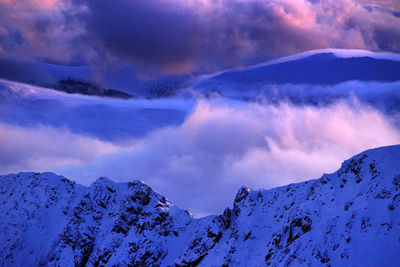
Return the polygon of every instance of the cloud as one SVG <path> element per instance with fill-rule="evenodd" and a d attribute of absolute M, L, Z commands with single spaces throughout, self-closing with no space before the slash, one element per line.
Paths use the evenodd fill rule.
<path fill-rule="evenodd" d="M 74 5 L 68 0 L 64 1 L 58 0 L 2 0 L 0 3 L 0 57 L 14 58 L 20 60 L 38 59 L 61 63 L 71 63 L 76 62 L 79 58 L 90 56 L 90 49 L 84 39 L 85 32 L 81 22 L 78 19 L 78 15 L 82 13 L 82 6 Z"/>
<path fill-rule="evenodd" d="M 400 11 L 400 2 L 396 0 L 358 0 L 358 4 L 359 3 L 363 5 L 366 5 L 381 6 L 386 8 L 395 10 Z"/>
<path fill-rule="evenodd" d="M 400 82 L 373 82 L 347 81 L 333 86 L 313 85 L 301 85 L 291 84 L 273 85 L 255 86 L 244 91 L 229 91 L 225 94 L 238 98 L 258 99 L 256 98 L 267 99 L 272 102 L 278 102 L 284 99 L 300 105 L 316 105 L 321 106 L 326 105 L 341 99 L 356 98 L 382 111 L 389 113 L 395 113 L 399 111 L 397 103 L 400 101 Z"/>
<path fill-rule="evenodd" d="M 96 139 L 74 134 L 63 128 L 58 128 L 42 126 L 34 128 L 21 127 L 0 123 L 0 170 L 2 174 L 20 171 L 47 171 L 51 168 L 68 164 L 78 163 L 82 164 L 90 161 L 97 157 L 116 151 L 117 151 L 117 146 Z"/>
<path fill-rule="evenodd" d="M 138 0 L 134 1 L 126 0 L 109 1 L 105 0 L 66 1 L 46 0 L 28 0 L 24 1 L 6 0 L 0 1 L 0 54 L 43 59 L 63 63 L 84 62 L 105 70 L 107 66 L 123 63 L 134 64 L 142 75 L 179 74 L 200 71 L 210 71 L 236 65 L 243 65 L 311 49 L 331 47 L 342 48 L 361 48 L 375 50 L 400 51 L 400 18 L 387 10 L 395 10 L 399 7 L 396 1 L 377 1 L 333 0 L 192 0 Z M 384 8 L 363 8 L 367 4 L 382 4 Z"/>
<path fill-rule="evenodd" d="M 293 1 L 285 0 L 253 0 L 187 1 L 175 0 L 165 1 L 157 0 L 149 1 L 141 0 L 135 1 L 121 0 L 112 2 L 104 0 L 92 1 L 87 2 L 90 13 L 86 18 L 87 31 L 93 34 L 98 42 L 102 44 L 110 57 L 116 57 L 147 66 L 159 67 L 168 73 L 183 73 L 204 68 L 215 68 L 215 66 L 239 65 L 267 58 L 282 56 L 306 50 L 329 47 L 350 48 L 362 48 L 376 50 L 400 51 L 400 19 L 390 14 L 373 9 L 366 10 L 357 2 L 350 0 Z"/>
<path fill-rule="evenodd" d="M 347 158 L 366 149 L 400 143 L 400 134 L 393 121 L 375 109 L 355 101 L 344 101 L 324 107 L 298 106 L 282 103 L 275 105 L 233 102 L 226 100 L 200 102 L 193 112 L 181 126 L 161 129 L 138 141 L 132 146 L 101 157 L 89 163 L 63 166 L 55 169 L 59 172 L 77 178 L 82 182 L 91 183 L 95 177 L 106 176 L 119 181 L 127 181 L 137 178 L 144 180 L 178 205 L 200 215 L 221 212 L 226 206 L 230 206 L 236 192 L 240 186 L 247 185 L 256 188 L 268 188 L 318 177 L 325 172 L 332 172 L 339 168 L 341 162 Z"/>

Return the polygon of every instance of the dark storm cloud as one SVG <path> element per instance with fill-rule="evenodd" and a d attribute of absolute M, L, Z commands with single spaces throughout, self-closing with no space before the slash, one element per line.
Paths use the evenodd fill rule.
<path fill-rule="evenodd" d="M 130 59 L 136 62 L 158 66 L 171 73 L 178 73 L 192 70 L 198 67 L 209 67 L 215 65 L 238 65 L 244 60 L 250 60 L 260 56 L 276 56 L 319 47 L 326 47 L 328 44 L 313 33 L 307 35 L 307 30 L 294 23 L 288 22 L 280 9 L 263 1 L 231 1 L 197 2 L 190 4 L 180 1 L 134 1 L 122 0 L 115 2 L 101 0 L 89 2 L 90 15 L 87 19 L 87 30 L 95 35 L 99 43 L 104 45 L 105 50 L 121 58 Z M 293 12 L 296 16 L 301 11 L 289 8 L 288 12 Z"/>
<path fill-rule="evenodd" d="M 297 1 L 281 0 L 120 0 L 113 1 L 105 0 L 62 1 L 58 0 L 0 0 L 0 54 L 14 57 L 37 58 L 63 63 L 84 62 L 101 68 L 118 63 L 128 63 L 136 65 L 143 74 L 161 71 L 168 74 L 178 74 L 204 70 L 210 71 L 228 66 L 249 64 L 274 57 L 282 56 L 310 49 L 331 47 L 342 48 L 357 48 L 400 52 L 400 18 L 394 15 L 397 7 L 395 1 L 371 1 L 355 2 L 355 0 L 301 0 Z M 365 5 L 374 6 L 366 9 Z"/>
<path fill-rule="evenodd" d="M 194 12 L 185 6 L 173 6 L 161 2 L 155 5 L 153 1 L 147 1 L 143 0 L 133 1 L 123 0 L 116 2 L 104 0 L 98 1 L 89 1 L 90 15 L 87 21 L 88 31 L 94 34 L 98 41 L 103 44 L 106 50 L 122 58 L 126 57 L 131 60 L 159 65 L 173 64 L 173 62 L 183 62 L 195 53 L 193 45 L 190 36 L 197 33 L 198 27 Z"/>
<path fill-rule="evenodd" d="M 87 31 L 94 35 L 98 43 L 103 45 L 109 56 L 151 66 L 161 67 L 165 71 L 171 73 L 179 73 L 191 71 L 203 67 L 207 67 L 245 64 L 253 61 L 290 54 L 306 50 L 329 47 L 352 48 L 363 48 L 373 50 L 386 50 L 400 52 L 400 19 L 392 14 L 375 9 L 367 9 L 350 0 L 330 1 L 292 1 L 282 0 L 274 1 L 260 0 L 180 1 L 176 0 L 166 1 L 157 0 L 149 1 L 140 0 L 136 1 L 122 0 L 117 1 L 97 0 L 88 0 L 89 15 L 86 19 Z"/>

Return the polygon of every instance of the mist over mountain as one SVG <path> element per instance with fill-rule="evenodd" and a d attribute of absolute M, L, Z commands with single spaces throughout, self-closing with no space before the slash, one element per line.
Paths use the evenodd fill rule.
<path fill-rule="evenodd" d="M 276 68 L 284 64 L 300 64 L 299 70 L 311 68 L 316 61 L 331 65 L 340 60 L 346 64 L 367 59 L 370 64 L 368 68 L 382 77 L 389 74 L 396 78 L 397 68 L 388 74 L 380 68 L 382 62 L 396 65 L 399 60 L 398 54 L 350 50 L 331 50 L 313 51 L 276 60 L 234 71 L 193 78 L 190 82 L 191 86 L 167 90 L 174 82 L 165 84 L 155 82 L 149 91 L 140 89 L 140 94 L 133 99 L 106 98 L 79 94 L 68 94 L 46 88 L 8 81 L 0 81 L 0 135 L 3 140 L 0 167 L 1 173 L 24 171 L 52 171 L 75 177 L 85 185 L 90 185 L 98 176 L 115 176 L 120 181 L 129 181 L 133 175 L 143 178 L 157 190 L 170 196 L 173 202 L 199 215 L 221 212 L 229 203 L 240 185 L 246 184 L 254 188 L 270 188 L 319 176 L 324 172 L 334 170 L 343 159 L 366 149 L 399 143 L 400 137 L 398 114 L 400 97 L 400 82 L 350 80 L 340 71 L 328 68 L 324 69 L 332 78 L 345 80 L 336 84 L 308 84 L 257 82 L 238 80 L 218 80 L 223 76 L 243 73 L 257 77 L 261 80 L 270 79 L 263 71 Z M 283 71 L 282 75 L 296 75 L 296 71 Z M 363 69 L 357 69 L 356 74 L 363 75 Z"/>
<path fill-rule="evenodd" d="M 45 264 L 74 265 L 195 266 L 225 265 L 238 266 L 250 263 L 254 266 L 312 264 L 373 266 L 394 263 L 399 245 L 398 198 L 399 146 L 387 147 L 365 152 L 345 162 L 340 170 L 316 180 L 306 180 L 334 170 L 343 159 L 366 149 L 400 143 L 399 103 L 400 97 L 399 58 L 397 54 L 362 51 L 333 50 L 309 52 L 236 70 L 202 76 L 148 81 L 133 89 L 136 98 L 105 97 L 105 90 L 76 76 L 63 90 L 0 79 L 0 171 L 6 173 L 35 170 L 46 173 L 29 172 L 0 176 L 2 204 L 0 226 L 2 264 L 15 266 Z M 62 69 L 60 78 L 74 76 L 73 66 Z M 45 171 L 60 172 L 76 179 L 77 183 Z M 152 188 L 140 181 L 133 181 L 132 176 L 145 180 Z M 117 182 L 104 178 L 96 180 L 100 176 L 108 176 Z M 156 191 L 168 195 L 169 201 Z M 373 245 L 375 254 L 368 253 Z"/>

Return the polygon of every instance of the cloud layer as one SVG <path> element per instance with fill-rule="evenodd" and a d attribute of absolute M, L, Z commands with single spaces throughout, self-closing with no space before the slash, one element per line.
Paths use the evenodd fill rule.
<path fill-rule="evenodd" d="M 75 163 L 84 164 L 95 158 L 118 150 L 116 146 L 112 144 L 103 142 L 96 139 L 74 134 L 64 128 L 57 128 L 44 126 L 33 128 L 14 126 L 8 124 L 0 123 L 0 170 L 2 174 L 19 171 L 47 171 L 51 168 Z"/>
<path fill-rule="evenodd" d="M 246 185 L 256 188 L 266 188 L 318 177 L 324 172 L 331 172 L 337 169 L 343 160 L 366 149 L 400 142 L 398 103 L 399 95 L 399 83 L 373 83 L 349 82 L 330 87 L 284 85 L 276 88 L 277 95 L 261 95 L 256 102 L 247 102 L 218 97 L 212 98 L 143 100 L 137 99 L 128 101 L 75 95 L 69 95 L 32 86 L 3 81 L 0 97 L 0 174 L 22 171 L 55 171 L 88 185 L 100 176 L 107 176 L 117 181 L 127 181 L 137 178 L 144 180 L 174 202 L 198 215 L 218 212 L 230 205 L 239 186 Z M 251 96 L 251 90 L 247 88 L 246 94 L 241 97 Z M 286 97 L 293 102 L 287 103 L 281 100 Z M 261 88 L 252 93 L 260 93 Z M 363 103 L 370 103 L 373 107 Z"/>
<path fill-rule="evenodd" d="M 48 0 L 28 0 L 24 1 L 0 0 L 0 55 L 28 58 L 39 58 L 62 63 L 85 62 L 102 68 L 109 64 L 122 63 L 134 64 L 144 74 L 163 72 L 169 74 L 179 74 L 202 70 L 211 70 L 233 65 L 240 65 L 257 62 L 268 58 L 287 55 L 306 50 L 329 47 L 346 48 L 359 48 L 400 52 L 400 18 L 387 10 L 396 10 L 398 6 L 395 1 L 385 1 L 382 8 L 365 8 L 364 5 L 376 5 L 383 1 L 327 0 L 301 0 L 297 1 L 281 0 L 150 0 L 120 0 L 114 1 L 100 0 L 70 1 Z"/>
<path fill-rule="evenodd" d="M 226 206 L 230 206 L 236 192 L 240 186 L 247 185 L 256 188 L 267 188 L 319 177 L 325 172 L 334 172 L 343 160 L 366 149 L 393 144 L 400 143 L 400 133 L 386 117 L 376 110 L 355 102 L 343 102 L 323 108 L 309 107 L 298 107 L 286 104 L 266 105 L 236 103 L 201 102 L 181 127 L 162 129 L 141 140 L 132 147 L 104 157 L 92 163 L 83 166 L 62 168 L 62 172 L 85 179 L 104 175 L 127 181 L 134 177 L 143 179 L 179 205 L 189 209 L 198 215 L 219 212 Z M 91 176 L 81 176 L 83 170 Z"/>
<path fill-rule="evenodd" d="M 133 179 L 142 179 L 177 204 L 199 215 L 221 212 L 225 206 L 230 206 L 236 192 L 240 186 L 247 185 L 256 188 L 267 188 L 318 177 L 325 172 L 335 171 L 343 160 L 366 149 L 400 143 L 400 133 L 391 120 L 377 110 L 354 101 L 345 101 L 325 107 L 295 106 L 283 103 L 275 105 L 235 102 L 221 99 L 199 103 L 192 113 L 181 126 L 163 128 L 152 133 L 123 147 L 99 141 L 95 139 L 73 134 L 66 130 L 50 128 L 33 129 L 0 125 L 0 136 L 2 143 L 0 168 L 2 173 L 24 170 L 50 170 L 72 177 L 85 184 L 89 184 L 99 177 L 107 176 L 117 181 L 129 181 Z"/>

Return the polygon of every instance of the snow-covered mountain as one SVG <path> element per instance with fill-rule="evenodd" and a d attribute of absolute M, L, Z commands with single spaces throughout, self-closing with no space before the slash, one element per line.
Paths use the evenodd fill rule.
<path fill-rule="evenodd" d="M 351 80 L 368 81 L 392 82 L 400 80 L 400 55 L 391 53 L 374 53 L 369 51 L 359 50 L 325 49 L 322 50 L 310 51 L 295 55 L 240 69 L 226 71 L 216 75 L 212 75 L 202 83 L 199 87 L 218 86 L 219 83 L 226 83 L 244 85 L 267 84 L 288 84 L 331 85 Z"/>
<path fill-rule="evenodd" d="M 197 78 L 193 86 L 195 93 L 209 97 L 220 96 L 249 101 L 260 100 L 272 103 L 278 103 L 283 100 L 298 105 L 328 105 L 336 101 L 355 97 L 360 100 L 386 112 L 399 111 L 398 102 L 400 98 L 400 55 L 391 53 L 377 53 L 361 50 L 323 49 L 303 53 L 270 61 L 260 64 L 226 71 Z"/>
<path fill-rule="evenodd" d="M 116 183 L 106 178 L 100 178 L 89 187 L 84 187 L 65 178 L 51 173 L 27 173 L 11 174 L 0 177 L 0 266 L 31 266 L 35 265 L 68 266 L 130 265 L 136 266 L 252 266 L 322 265 L 339 266 L 397 266 L 400 247 L 400 146 L 390 146 L 367 151 L 345 161 L 337 172 L 324 175 L 318 179 L 268 190 L 255 191 L 244 186 L 240 189 L 231 208 L 227 208 L 223 214 L 196 219 L 190 213 L 175 206 L 143 182 Z"/>

